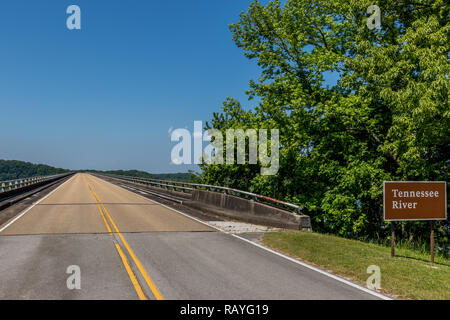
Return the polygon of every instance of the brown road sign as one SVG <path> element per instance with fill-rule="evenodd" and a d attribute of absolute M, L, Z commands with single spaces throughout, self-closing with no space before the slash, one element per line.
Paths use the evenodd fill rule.
<path fill-rule="evenodd" d="M 447 219 L 447 206 L 446 181 L 432 182 L 415 182 L 403 181 L 399 182 L 389 181 L 384 181 L 384 221 L 391 221 L 418 220 L 443 220 Z"/>

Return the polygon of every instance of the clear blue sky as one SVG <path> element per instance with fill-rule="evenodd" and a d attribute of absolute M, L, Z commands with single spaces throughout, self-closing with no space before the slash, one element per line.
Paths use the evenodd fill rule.
<path fill-rule="evenodd" d="M 174 144 L 170 141 L 169 128 L 192 128 L 194 120 L 209 121 L 227 96 L 235 97 L 248 107 L 245 93 L 250 78 L 256 78 L 260 72 L 254 61 L 247 60 L 231 39 L 228 24 L 238 21 L 238 14 L 248 8 L 251 0 L 204 0 L 186 1 L 122 0 L 118 1 L 82 0 L 43 0 L 37 1 L 11 0 L 0 3 L 0 109 L 1 113 L 0 159 L 15 159 L 73 169 L 138 169 L 157 173 L 186 171 L 187 167 L 170 164 L 170 151 Z M 66 9 L 71 3 L 81 7 L 82 29 L 70 31 L 66 27 Z"/>

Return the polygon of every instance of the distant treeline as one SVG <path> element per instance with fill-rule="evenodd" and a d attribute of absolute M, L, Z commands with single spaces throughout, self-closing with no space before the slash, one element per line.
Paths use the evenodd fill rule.
<path fill-rule="evenodd" d="M 152 174 L 144 171 L 134 170 L 117 170 L 107 171 L 89 170 L 85 170 L 82 172 L 103 173 L 108 174 L 112 174 L 126 176 L 131 176 L 135 177 L 148 178 L 164 180 L 185 181 L 191 181 L 192 177 L 192 173 L 174 173 Z"/>
<path fill-rule="evenodd" d="M 63 173 L 70 171 L 68 170 L 59 168 L 55 168 L 47 165 L 39 164 L 33 164 L 28 162 L 24 162 L 15 160 L 0 160 L 0 181 L 11 180 L 29 177 L 50 175 Z"/>
<path fill-rule="evenodd" d="M 19 179 L 24 178 L 38 176 L 43 176 L 63 173 L 72 171 L 65 169 L 57 168 L 41 164 L 32 164 L 32 163 L 14 160 L 0 160 L 0 181 Z M 189 181 L 193 178 L 191 173 L 178 173 L 156 174 L 152 174 L 144 171 L 134 170 L 115 170 L 109 171 L 87 170 L 79 170 L 76 172 L 84 172 L 101 173 L 121 175 L 166 180 L 185 181 Z"/>

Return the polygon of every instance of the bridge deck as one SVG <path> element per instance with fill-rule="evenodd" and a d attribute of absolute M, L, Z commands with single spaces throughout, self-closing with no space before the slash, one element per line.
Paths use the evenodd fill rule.
<path fill-rule="evenodd" d="M 0 229 L 0 299 L 153 299 L 157 298 L 174 299 L 374 299 L 373 295 L 278 256 L 237 238 L 219 231 L 132 192 L 87 174 L 77 174 L 18 218 L 4 223 Z M 81 275 L 81 290 L 68 290 L 67 279 L 71 275 L 65 272 L 70 265 L 80 266 Z"/>

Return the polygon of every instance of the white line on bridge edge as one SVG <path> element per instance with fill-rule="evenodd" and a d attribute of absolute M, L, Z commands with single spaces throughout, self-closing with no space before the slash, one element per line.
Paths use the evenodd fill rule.
<path fill-rule="evenodd" d="M 377 297 L 384 300 L 393 300 L 389 297 L 373 290 L 371 290 L 355 283 L 316 267 L 310 265 L 297 259 L 292 258 L 288 256 L 257 243 L 234 234 L 228 233 L 220 229 L 201 220 L 196 218 L 177 210 L 167 206 L 152 199 L 149 199 L 140 195 L 136 193 L 132 192 L 134 194 L 142 198 L 158 204 L 173 211 L 205 225 L 217 230 L 223 233 L 228 234 L 236 238 L 246 242 L 259 248 L 267 251 L 278 256 L 286 259 L 292 262 L 300 265 L 309 269 L 317 272 L 350 286 Z M 130 190 L 123 188 L 129 192 L 131 192 Z"/>
<path fill-rule="evenodd" d="M 0 233 L 3 231 L 24 215 L 41 202 L 47 198 L 55 192 L 64 185 L 73 179 L 76 176 L 74 176 L 62 184 L 45 196 L 33 204 L 21 213 L 7 224 L 2 228 L 0 229 Z"/>

